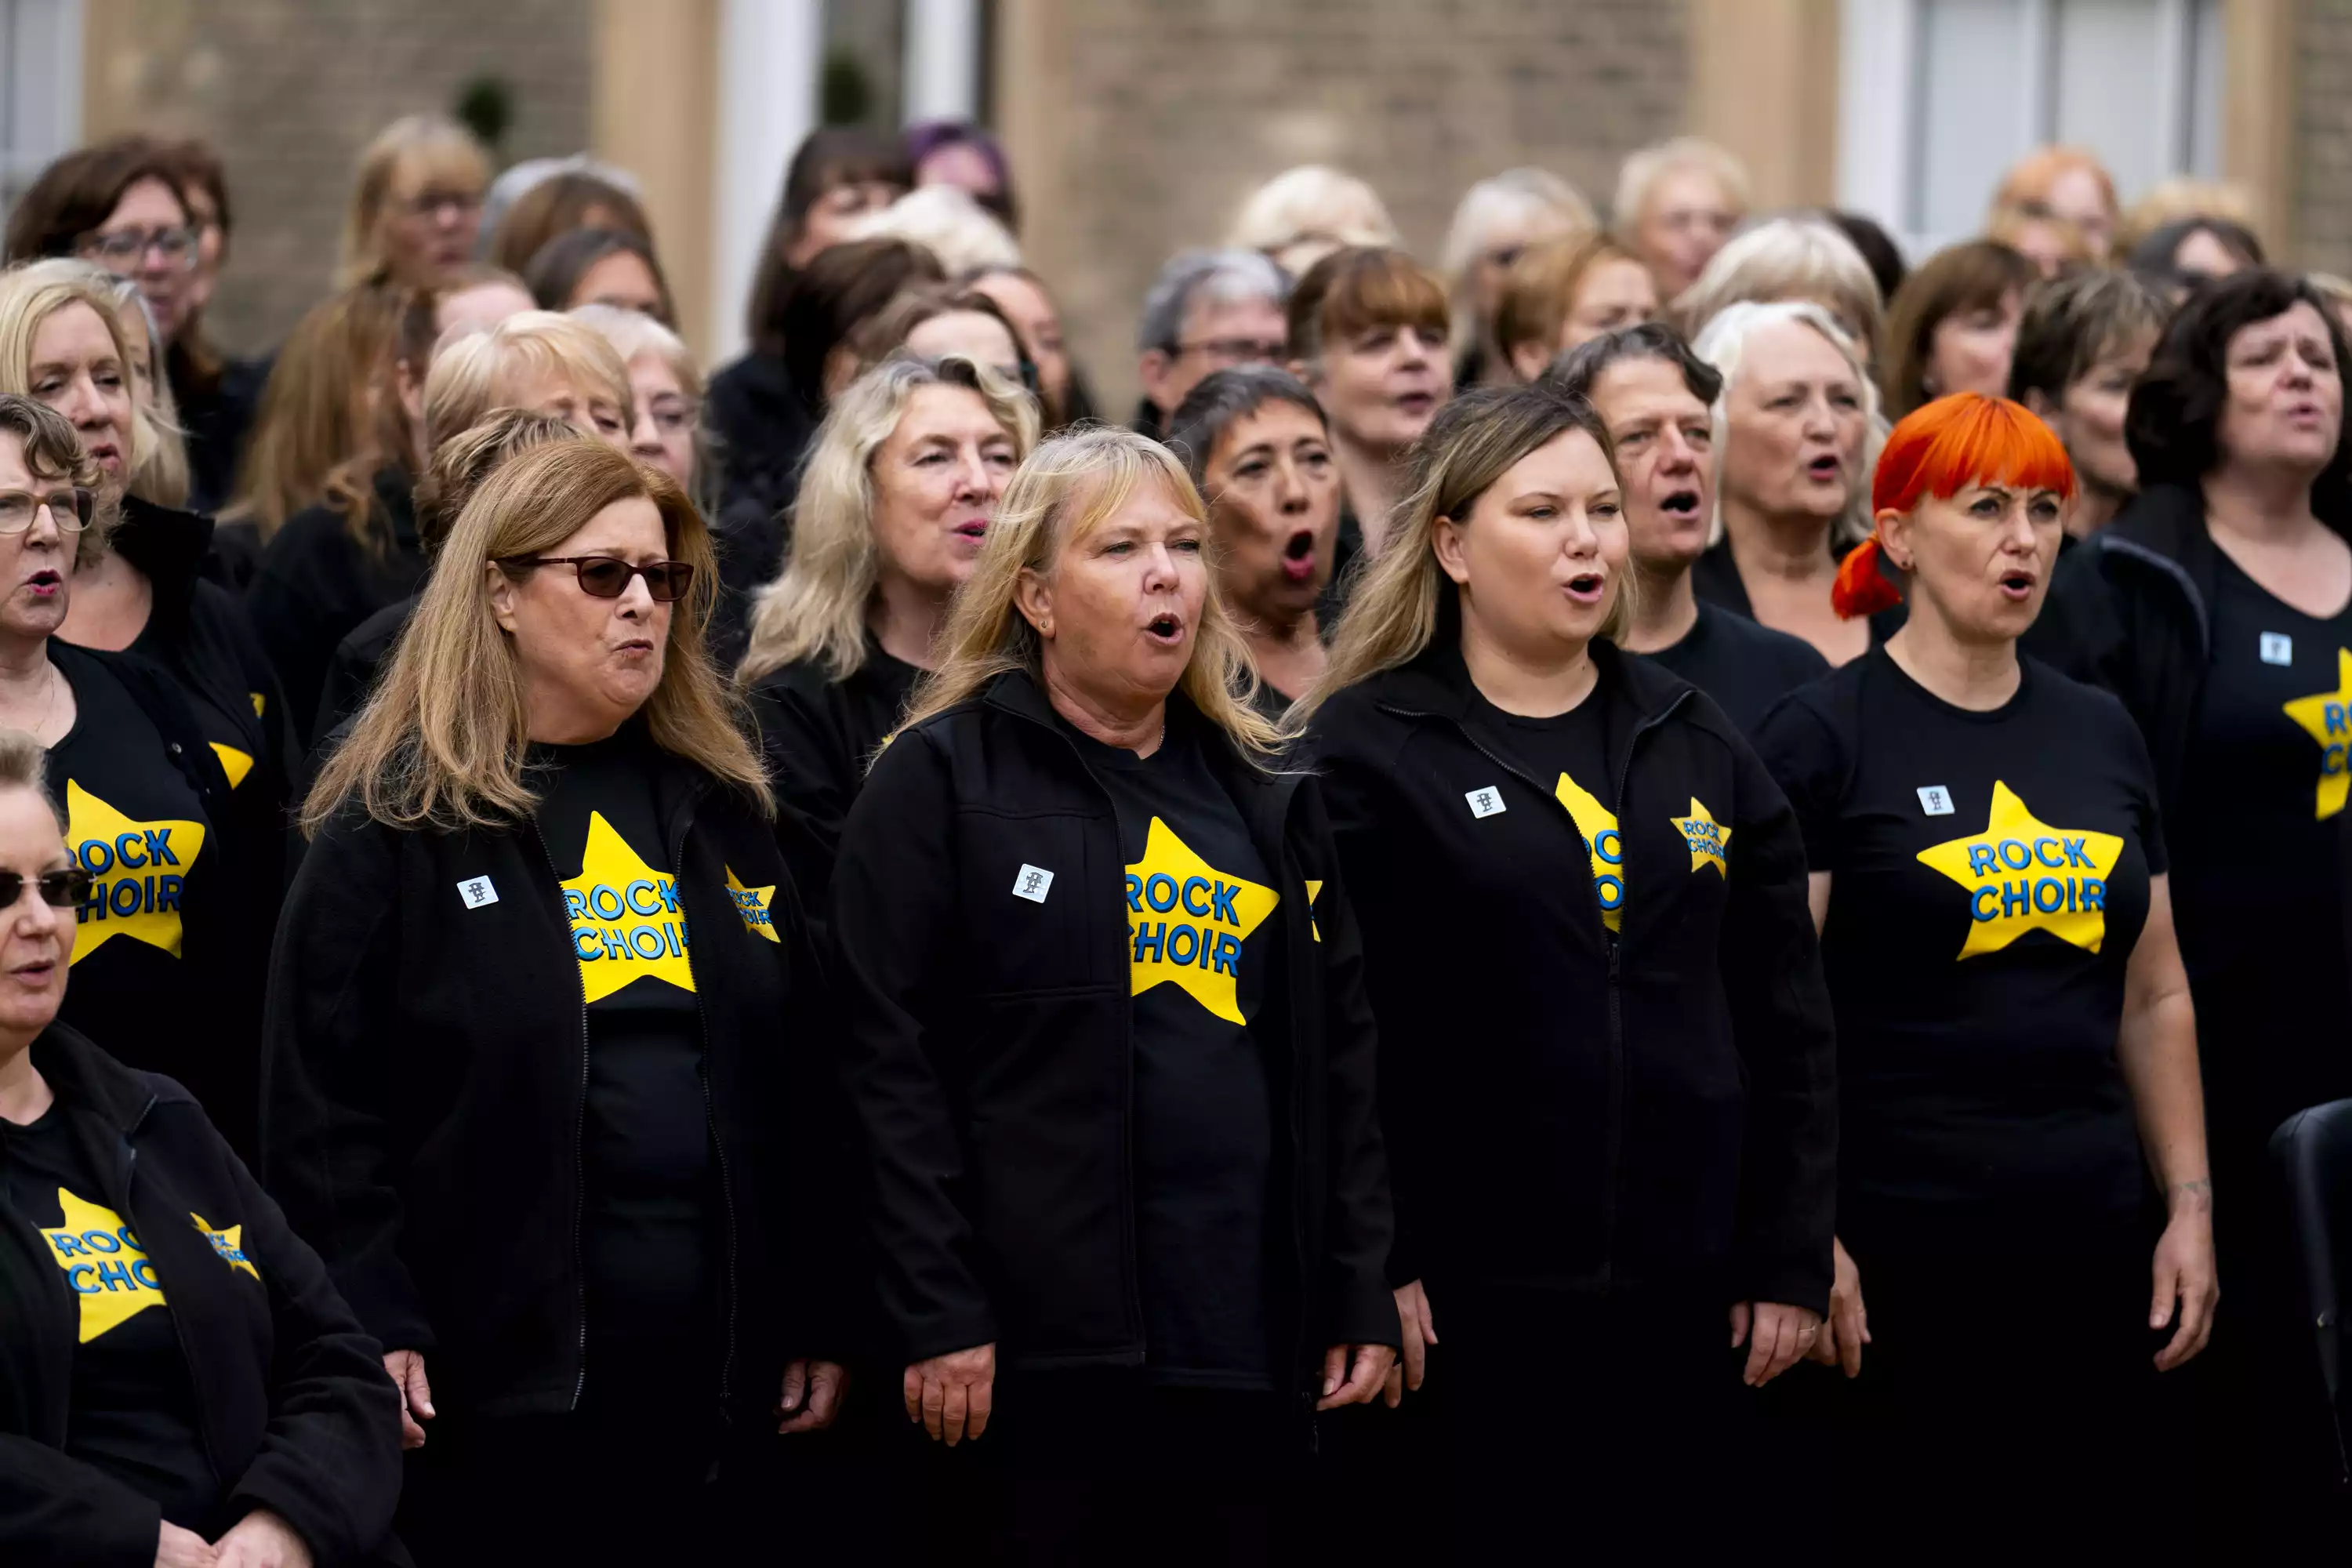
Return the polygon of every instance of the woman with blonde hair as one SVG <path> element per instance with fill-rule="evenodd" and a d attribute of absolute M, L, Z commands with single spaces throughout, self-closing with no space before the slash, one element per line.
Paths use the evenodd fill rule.
<path fill-rule="evenodd" d="M 1635 151 L 1622 163 L 1612 213 L 1619 237 L 1653 269 L 1660 297 L 1672 300 L 1690 287 L 1746 217 L 1751 199 L 1747 169 L 1732 153 L 1700 137 L 1683 136 Z"/>
<path fill-rule="evenodd" d="M 1482 181 L 1470 187 L 1456 208 L 1443 252 L 1442 269 L 1449 280 L 1454 321 L 1456 386 L 1510 383 L 1513 373 L 1493 335 L 1508 271 L 1521 256 L 1538 245 L 1569 240 L 1596 229 L 1597 220 L 1589 202 L 1567 182 L 1544 169 L 1522 166 Z"/>
<path fill-rule="evenodd" d="M 1696 281 L 1679 296 L 1670 297 L 1669 316 L 1693 342 L 1718 314 L 1735 303 L 1801 300 L 1818 304 L 1859 347 L 1865 365 L 1877 364 L 1884 331 L 1884 308 L 1874 274 L 1851 240 L 1829 223 L 1816 217 L 1772 218 L 1747 231 L 1717 252 Z"/>
<path fill-rule="evenodd" d="M 1324 165 L 1299 165 L 1273 177 L 1256 189 L 1243 204 L 1225 242 L 1228 247 L 1261 251 L 1295 278 L 1304 277 L 1323 258 L 1342 247 L 1391 247 L 1400 243 L 1400 233 L 1377 191 L 1360 178 Z"/>
<path fill-rule="evenodd" d="M 470 132 L 454 121 L 436 115 L 404 116 L 385 127 L 361 153 L 342 230 L 339 277 L 341 286 L 373 280 L 415 287 L 435 285 L 472 258 L 490 170 L 488 155 Z"/>
<path fill-rule="evenodd" d="M 1370 1079 L 1374 1041 L 1356 933 L 1313 777 L 1271 767 L 1279 732 L 1249 707 L 1247 653 L 1211 581 L 1202 501 L 1172 453 L 1132 431 L 1094 428 L 1045 442 L 1013 478 L 940 642 L 938 668 L 852 807 L 833 882 L 833 922 L 847 1022 L 847 1081 L 862 1124 L 884 1325 L 896 1347 L 905 1415 L 949 1445 L 988 1436 L 1009 1556 L 1054 1562 L 1148 1517 L 1165 1552 L 1265 1560 L 1298 1524 L 1308 1412 L 1373 1398 L 1394 1357 L 1396 1310 L 1383 1275 L 1391 1230 Z"/>
<path fill-rule="evenodd" d="M 458 516 L 383 682 L 322 769 L 301 816 L 312 841 L 293 886 L 271 978 L 266 1177 L 298 1230 L 313 1237 L 401 1391 L 411 1463 L 399 1531 L 425 1562 L 506 1563 L 531 1553 L 655 1560 L 708 1547 L 714 1465 L 739 1456 L 722 1437 L 827 1425 L 842 1388 L 827 1309 L 831 1254 L 814 1162 L 829 1142 L 818 1082 L 833 1054 L 813 955 L 774 838 L 769 787 L 739 708 L 702 649 L 713 563 L 703 522 L 674 482 L 601 443 L 565 441 L 523 452 L 495 470 Z"/>
<path fill-rule="evenodd" d="M 804 905 L 821 916 L 843 825 L 873 757 L 898 723 L 910 691 L 934 663 L 934 647 L 954 595 L 972 572 L 1006 483 L 1039 437 L 1036 405 L 1020 387 L 970 359 L 898 356 L 869 371 L 834 402 L 806 465 L 793 511 L 793 544 L 782 577 L 759 591 L 739 679 L 754 692 L 770 770 Z"/>
<path fill-rule="evenodd" d="M 225 527 L 248 532 L 257 553 L 295 514 L 324 499 L 329 474 L 365 448 L 373 423 L 370 392 L 398 328 L 404 293 L 386 283 L 364 282 L 337 292 L 302 315 L 276 356 L 257 415 L 236 497 L 225 514 Z"/>
<path fill-rule="evenodd" d="M 1868 481 L 1884 434 L 1876 394 L 1854 344 L 1825 309 L 1808 300 L 1736 304 L 1717 315 L 1698 336 L 1693 349 L 1724 378 L 1713 412 L 1714 514 L 1707 550 L 1692 567 L 1693 588 L 1700 599 L 1808 641 L 1834 666 L 1858 657 L 1901 625 L 1900 604 L 1857 622 L 1843 620 L 1832 606 L 1832 591 L 1842 555 L 1869 531 Z"/>
<path fill-rule="evenodd" d="M 1611 236 L 1598 233 L 1533 247 L 1513 262 L 1506 277 L 1493 326 L 1493 337 L 1513 377 L 1519 382 L 1534 381 L 1561 356 L 1589 341 L 1656 317 L 1660 302 L 1648 268 Z"/>
<path fill-rule="evenodd" d="M 1467 393 L 1442 412 L 1420 444 L 1392 541 L 1358 588 L 1324 677 L 1297 711 L 1325 780 L 1342 868 L 1362 923 L 1398 1220 L 1387 1278 L 1401 1281 L 1404 1385 L 1438 1379 L 1452 1507 L 1449 1561 L 1496 1562 L 1570 1509 L 1584 1540 L 1681 1562 L 1711 1521 L 1677 1500 L 1733 1483 L 1744 1460 L 1731 1436 L 1737 1372 L 1724 1347 L 1748 1345 L 1744 1382 L 1757 1387 L 1787 1370 L 1817 1335 L 1831 1288 L 1834 1135 L 1833 1045 L 1796 821 L 1760 763 L 1718 706 L 1675 675 L 1613 645 L 1632 617 L 1628 521 L 1605 425 L 1587 402 L 1540 384 Z M 1530 1396 L 1528 1358 L 1560 1344 L 1609 1347 L 1580 1363 L 1570 1406 Z"/>

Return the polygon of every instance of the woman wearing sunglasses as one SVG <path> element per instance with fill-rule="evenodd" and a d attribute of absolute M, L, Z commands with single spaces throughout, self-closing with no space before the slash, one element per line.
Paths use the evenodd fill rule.
<path fill-rule="evenodd" d="M 49 778 L 79 864 L 94 879 L 79 922 L 87 928 L 70 963 L 84 972 L 64 1017 L 126 1065 L 169 1075 L 192 1091 L 235 1148 L 251 1153 L 257 1089 L 258 992 L 268 937 L 237 889 L 262 847 L 226 819 L 231 782 L 178 685 L 136 654 L 109 654 L 60 640 L 79 563 L 104 548 L 109 521 L 92 494 L 100 476 L 63 416 L 27 397 L 0 395 L 0 728 L 23 729 L 51 751 Z"/>
<path fill-rule="evenodd" d="M 840 1184 L 803 1163 L 829 1145 L 817 1067 L 830 1048 L 812 952 L 772 825 L 772 803 L 759 753 L 704 648 L 714 572 L 706 525 L 671 479 L 599 442 L 560 441 L 520 453 L 495 470 L 459 513 L 382 680 L 323 767 L 302 816 L 312 842 L 292 887 L 271 977 L 267 1178 L 298 1229 L 314 1240 L 402 1388 L 410 1461 L 399 1531 L 423 1562 L 690 1561 L 716 1507 L 707 1479 L 760 1457 L 722 1442 L 828 1425 L 843 1387 L 821 1282 L 834 1254 L 807 1200 Z"/>

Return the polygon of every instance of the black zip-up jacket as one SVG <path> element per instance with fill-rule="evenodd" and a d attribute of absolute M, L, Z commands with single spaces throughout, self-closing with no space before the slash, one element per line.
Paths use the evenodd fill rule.
<path fill-rule="evenodd" d="M 847 1020 L 848 1088 L 865 1131 L 884 1310 L 907 1363 L 994 1341 L 1003 1367 L 1140 1366 L 1147 1357 L 1135 1252 L 1129 930 L 1116 811 L 1029 675 L 1013 672 L 968 702 L 899 733 L 883 752 L 851 811 L 835 874 L 833 922 Z M 1281 939 L 1252 1032 L 1276 1069 L 1277 1215 L 1287 1219 L 1287 1268 L 1276 1269 L 1276 1320 L 1296 1352 L 1292 1394 L 1311 1402 L 1326 1345 L 1397 1342 L 1399 1323 L 1382 1270 L 1392 1232 L 1372 1080 L 1377 1048 L 1359 942 L 1313 780 L 1255 768 L 1203 721 L 1203 752 L 1276 885 Z M 1043 904 L 1012 896 L 1024 863 L 1056 875 Z"/>
<path fill-rule="evenodd" d="M 276 947 L 264 1046 L 264 1177 L 369 1329 L 387 1347 L 425 1352 L 439 1407 L 486 1415 L 560 1413 L 574 1407 L 585 1375 L 581 1171 L 589 1047 L 583 993 L 558 872 L 535 822 L 505 830 L 399 831 L 350 809 L 316 837 L 299 869 Z M 726 1352 L 720 1395 L 740 1420 L 769 1419 L 784 1362 L 799 1355 L 839 1359 L 840 1194 L 816 1189 L 835 1179 L 843 1121 L 830 1087 L 830 1024 L 825 993 L 770 823 L 749 799 L 681 759 L 656 752 L 656 795 L 687 919 L 725 1224 Z M 730 873 L 742 888 L 771 889 L 774 942 L 750 926 L 728 891 Z"/>
<path fill-rule="evenodd" d="M 407 1561 L 388 1534 L 401 1480 L 398 1394 L 382 1368 L 381 1352 L 336 1292 L 316 1254 L 296 1236 L 185 1090 L 169 1079 L 128 1069 L 69 1028 L 53 1025 L 30 1047 L 111 1208 L 132 1227 L 159 1276 L 195 1393 L 205 1454 L 221 1483 L 215 1534 L 257 1509 L 277 1512 L 305 1540 L 320 1568 L 369 1559 Z M 148 1567 L 155 1556 L 161 1512 L 152 1500 L 66 1451 L 77 1319 L 33 1222 L 14 1209 L 0 1181 L 0 1562 Z M 231 1231 L 257 1279 L 232 1268 L 190 1218 L 197 1213 L 223 1232 Z"/>
<path fill-rule="evenodd" d="M 391 523 L 389 546 L 377 554 L 355 538 L 347 513 L 321 501 L 297 513 L 268 541 L 245 600 L 256 633 L 278 673 L 295 734 L 307 747 L 332 727 L 320 720 L 320 692 L 331 658 L 340 640 L 370 615 L 418 591 L 427 568 L 415 530 L 411 476 L 394 466 L 373 475 L 372 502 Z"/>
<path fill-rule="evenodd" d="M 808 912 L 821 929 L 828 918 L 832 870 L 845 823 L 872 760 L 896 728 L 919 671 L 870 645 L 866 662 L 847 678 L 835 679 L 823 660 L 806 660 L 772 671 L 751 689 L 764 756 L 779 805 L 779 837 Z"/>
<path fill-rule="evenodd" d="M 1381 1090 L 1400 1224 L 1393 1279 L 1462 1280 L 1494 1289 L 1721 1290 L 1722 1297 L 1826 1309 L 1835 1206 L 1834 1028 L 1809 909 L 1803 846 L 1790 805 L 1715 702 L 1657 666 L 1595 642 L 1609 778 L 1592 789 L 1621 823 L 1627 890 L 1619 938 L 1605 931 L 1582 843 L 1552 786 L 1489 748 L 1465 723 L 1475 692 L 1451 636 L 1415 660 L 1337 694 L 1318 711 L 1309 734 L 1364 939 L 1382 1044 Z M 1679 826 L 1698 801 L 1730 832 L 1724 872 L 1697 863 Z M 1495 789 L 1504 808 L 1477 816 L 1467 796 Z"/>

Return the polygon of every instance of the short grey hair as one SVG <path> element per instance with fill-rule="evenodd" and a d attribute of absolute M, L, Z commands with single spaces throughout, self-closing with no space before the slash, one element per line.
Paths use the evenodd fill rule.
<path fill-rule="evenodd" d="M 1233 424 L 1271 403 L 1287 403 L 1308 412 L 1328 428 L 1328 418 L 1308 387 L 1287 372 L 1272 366 L 1252 365 L 1216 370 L 1192 387 L 1171 417 L 1164 441 L 1184 463 L 1196 487 L 1205 489 L 1206 468 L 1219 441 Z"/>
<path fill-rule="evenodd" d="M 1262 297 L 1279 308 L 1286 302 L 1291 284 L 1280 267 L 1262 253 L 1244 248 L 1202 248 L 1181 250 L 1161 268 L 1146 296 L 1136 342 L 1139 352 L 1173 350 L 1180 343 L 1183 322 L 1194 303 L 1203 298 L 1221 303 Z"/>

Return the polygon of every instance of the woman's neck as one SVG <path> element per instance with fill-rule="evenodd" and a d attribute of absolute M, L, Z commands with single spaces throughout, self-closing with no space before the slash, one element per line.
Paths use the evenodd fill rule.
<path fill-rule="evenodd" d="M 1688 636 L 1696 626 L 1698 610 L 1688 562 L 1664 563 L 1654 565 L 1636 561 L 1633 564 L 1634 614 L 1631 626 L 1618 642 L 1628 652 L 1653 653 L 1676 645 Z"/>
<path fill-rule="evenodd" d="M 47 1113 L 55 1100 L 47 1083 L 33 1064 L 30 1052 L 31 1037 L 0 1037 L 0 1119 L 17 1125 L 29 1125 Z"/>
<path fill-rule="evenodd" d="M 110 548 L 92 562 L 77 564 L 71 571 L 72 592 L 65 621 L 57 634 L 69 642 L 107 651 L 123 651 L 144 631 L 152 608 L 152 588 L 144 574 Z"/>
<path fill-rule="evenodd" d="M 1084 689 L 1068 680 L 1057 662 L 1048 659 L 1044 669 L 1044 682 L 1049 702 L 1058 715 L 1086 735 L 1106 745 L 1127 750 L 1148 758 L 1158 750 L 1164 737 L 1166 710 L 1164 699 L 1125 700 Z"/>
<path fill-rule="evenodd" d="M 897 574 L 886 573 L 879 577 L 866 623 L 884 651 L 909 666 L 927 670 L 932 668 L 934 642 L 948 608 L 950 596 L 924 587 Z"/>
<path fill-rule="evenodd" d="M 2311 506 L 2312 474 L 2305 470 L 2229 464 L 2206 476 L 2202 487 L 2209 526 L 2256 542 L 2285 542 L 2321 526 Z"/>
<path fill-rule="evenodd" d="M 1396 455 L 1391 449 L 1360 445 L 1334 426 L 1333 447 L 1345 496 L 1361 531 L 1365 554 L 1377 558 L 1387 536 L 1399 491 Z"/>
<path fill-rule="evenodd" d="M 1914 595 L 1912 610 L 1905 624 L 1885 645 L 1889 657 L 1916 683 L 1950 706 L 1971 711 L 1986 711 L 2000 708 L 2015 695 L 2022 678 L 2014 639 L 1977 640 L 1958 637 L 1921 595 Z"/>
<path fill-rule="evenodd" d="M 1833 576 L 1837 565 L 1827 546 L 1832 520 L 1810 513 L 1774 513 L 1741 506 L 1727 497 L 1723 503 L 1725 525 L 1734 561 L 1743 578 L 1761 575 L 1804 582 Z"/>
<path fill-rule="evenodd" d="M 1321 675 L 1328 661 L 1320 638 L 1317 617 L 1312 609 L 1293 616 L 1268 616 L 1236 605 L 1234 616 L 1261 678 L 1283 693 L 1295 696 L 1305 692 Z"/>
<path fill-rule="evenodd" d="M 1465 609 L 1461 644 L 1462 658 L 1474 685 L 1489 704 L 1507 713 L 1528 718 L 1551 718 L 1573 710 L 1590 695 L 1597 683 L 1598 672 L 1587 644 L 1558 645 L 1535 657 L 1511 648 L 1487 634 L 1475 614 Z"/>

